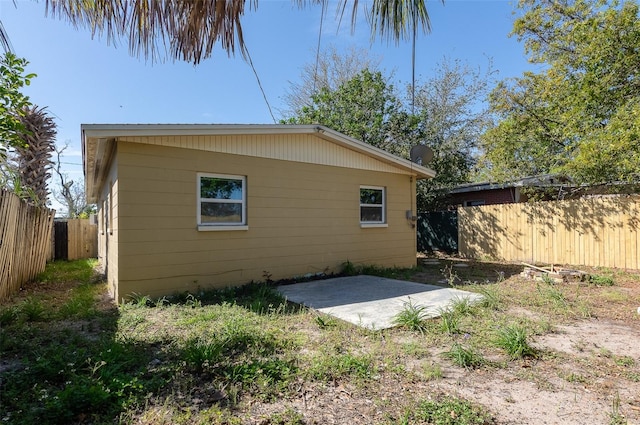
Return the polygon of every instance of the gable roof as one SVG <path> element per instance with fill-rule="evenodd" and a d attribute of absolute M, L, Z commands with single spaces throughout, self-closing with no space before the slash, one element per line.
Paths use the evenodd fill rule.
<path fill-rule="evenodd" d="M 121 139 L 162 137 L 173 136 L 221 136 L 244 135 L 314 135 L 323 140 L 382 162 L 409 174 L 413 175 L 418 179 L 433 178 L 436 173 L 431 169 L 417 164 L 323 126 L 315 125 L 257 124 L 82 124 L 81 129 L 83 164 L 85 180 L 85 189 L 88 201 L 93 202 L 97 199 L 98 191 L 108 169 L 114 153 L 115 142 Z"/>

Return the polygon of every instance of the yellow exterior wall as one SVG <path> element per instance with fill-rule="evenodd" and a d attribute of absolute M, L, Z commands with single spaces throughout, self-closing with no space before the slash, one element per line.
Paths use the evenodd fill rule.
<path fill-rule="evenodd" d="M 98 203 L 98 258 L 103 271 L 106 275 L 110 294 L 117 300 L 119 300 L 118 284 L 119 280 L 118 270 L 119 262 L 118 254 L 119 218 L 118 171 L 118 159 L 116 155 L 112 162 L 105 180 L 100 191 L 100 200 Z"/>
<path fill-rule="evenodd" d="M 404 174 L 409 175 L 408 171 L 401 170 L 387 163 L 339 145 L 331 141 L 323 139 L 320 132 L 316 135 L 304 134 L 258 134 L 236 135 L 219 135 L 148 137 L 120 137 L 120 141 L 148 144 L 157 146 L 174 147 L 271 159 L 360 169 Z"/>
<path fill-rule="evenodd" d="M 108 178 L 115 182 L 114 234 L 109 247 L 109 267 L 115 267 L 113 253 L 118 255 L 116 274 L 119 288 L 115 295 L 118 302 L 133 292 L 155 297 L 173 293 L 213 287 L 219 288 L 264 280 L 267 273 L 273 280 L 309 274 L 340 271 L 341 265 L 348 260 L 355 264 L 376 264 L 382 266 L 415 266 L 416 233 L 406 218 L 406 210 L 415 210 L 415 182 L 410 175 L 389 172 L 386 164 L 381 164 L 382 171 L 359 169 L 147 144 L 119 141 L 118 146 L 117 176 Z M 247 176 L 247 231 L 198 231 L 196 219 L 197 207 L 197 177 L 198 172 Z M 359 190 L 361 185 L 386 186 L 387 228 L 361 228 L 359 220 Z"/>

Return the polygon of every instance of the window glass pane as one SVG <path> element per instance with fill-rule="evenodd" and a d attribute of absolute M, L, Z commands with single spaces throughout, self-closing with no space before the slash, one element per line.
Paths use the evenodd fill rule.
<path fill-rule="evenodd" d="M 242 199 L 242 180 L 218 178 L 212 177 L 202 177 L 200 184 L 201 198 L 223 199 L 240 200 Z"/>
<path fill-rule="evenodd" d="M 368 189 L 360 188 L 360 204 L 377 204 L 382 205 L 383 201 L 383 197 L 382 190 L 378 189 Z"/>
<path fill-rule="evenodd" d="M 223 203 L 201 202 L 201 223 L 243 223 L 242 214 L 242 203 Z"/>
<path fill-rule="evenodd" d="M 360 220 L 363 222 L 382 222 L 383 219 L 382 214 L 382 207 L 366 207 L 362 206 L 360 210 L 361 210 L 361 216 Z"/>

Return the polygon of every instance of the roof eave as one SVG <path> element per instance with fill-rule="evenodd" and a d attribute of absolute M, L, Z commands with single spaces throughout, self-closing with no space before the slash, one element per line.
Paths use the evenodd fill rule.
<path fill-rule="evenodd" d="M 376 158 L 384 162 L 409 172 L 418 179 L 426 179 L 435 177 L 436 171 L 391 154 L 383 150 L 323 126 L 317 125 L 260 124 L 81 124 L 83 159 L 83 165 L 85 177 L 85 190 L 89 202 L 95 202 L 98 197 L 98 182 L 110 158 L 99 158 L 108 151 L 106 144 L 120 137 L 129 136 L 171 136 L 176 135 L 185 136 L 208 135 L 295 134 L 314 134 L 339 145 Z"/>

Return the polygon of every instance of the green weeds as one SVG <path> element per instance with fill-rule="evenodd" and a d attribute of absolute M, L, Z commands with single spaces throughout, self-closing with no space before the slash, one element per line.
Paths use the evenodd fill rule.
<path fill-rule="evenodd" d="M 445 425 L 487 425 L 493 423 L 491 416 L 480 407 L 473 404 L 466 400 L 449 396 L 443 396 L 435 399 L 423 400 L 409 410 L 399 423 L 403 424 L 414 423 L 419 423 Z"/>
<path fill-rule="evenodd" d="M 310 378 L 317 381 L 326 382 L 336 381 L 336 380 L 353 378 L 357 380 L 366 380 L 373 374 L 374 370 L 372 358 L 367 355 L 356 355 L 349 353 L 340 354 L 328 353 L 323 353 L 311 359 L 307 373 Z"/>
<path fill-rule="evenodd" d="M 615 282 L 613 278 L 609 276 L 593 274 L 594 275 L 590 275 L 588 280 L 589 284 L 597 286 L 611 286 L 615 285 Z"/>
<path fill-rule="evenodd" d="M 417 331 L 424 334 L 427 329 L 426 319 L 427 319 L 426 307 L 415 304 L 410 300 L 404 303 L 403 308 L 393 319 L 394 324 L 413 331 Z"/>
<path fill-rule="evenodd" d="M 486 363 L 484 357 L 474 349 L 455 342 L 450 350 L 444 353 L 444 357 L 452 361 L 456 365 L 468 369 L 474 369 L 482 366 Z"/>
<path fill-rule="evenodd" d="M 509 355 L 511 359 L 519 359 L 525 357 L 534 357 L 536 353 L 535 349 L 529 344 L 527 330 L 523 326 L 517 325 L 508 325 L 498 330 L 495 340 L 495 345 L 498 347 L 503 349 Z"/>

